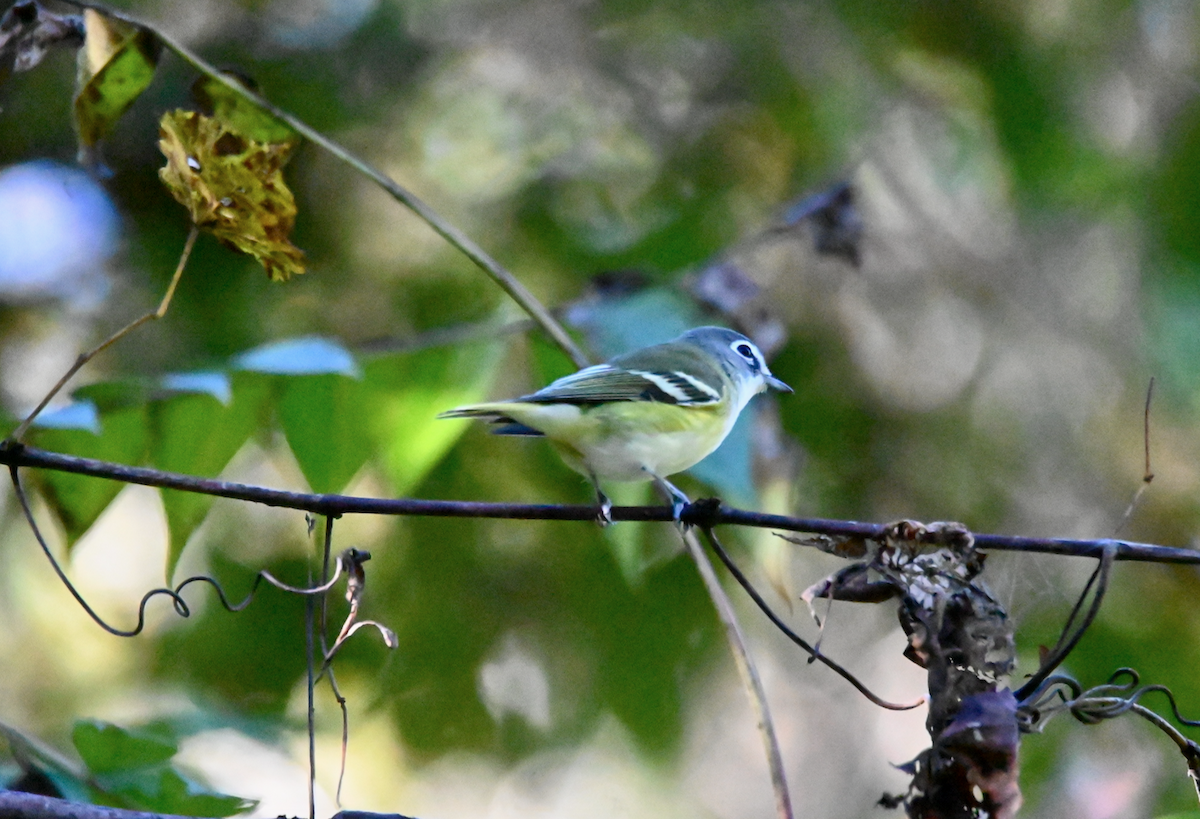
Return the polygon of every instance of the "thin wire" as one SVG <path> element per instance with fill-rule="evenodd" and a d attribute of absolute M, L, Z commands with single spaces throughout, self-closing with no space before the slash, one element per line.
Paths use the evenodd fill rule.
<path fill-rule="evenodd" d="M 1116 556 L 1116 543 L 1108 542 L 1104 547 L 1098 566 L 1089 579 L 1075 605 L 1055 648 L 1039 668 L 1014 695 L 1019 702 L 1024 702 L 1054 671 L 1073 650 L 1096 617 L 1106 592 L 1111 568 Z M 1096 583 L 1092 601 L 1087 613 L 1077 629 L 1068 637 L 1069 630 L 1093 583 Z"/>
<path fill-rule="evenodd" d="M 883 699 L 872 692 L 850 672 L 818 651 L 792 630 L 770 607 L 733 561 L 710 528 L 702 528 L 712 549 L 737 581 L 773 624 L 794 643 L 811 656 L 845 679 L 871 702 L 885 709 L 899 711 L 911 710 L 925 703 L 925 698 L 910 704 L 892 703 Z"/>
<path fill-rule="evenodd" d="M 174 608 L 181 617 L 190 617 L 191 611 L 181 593 L 188 586 L 197 583 L 206 583 L 214 589 L 223 608 L 234 613 L 244 610 L 252 601 L 260 584 L 264 581 L 284 591 L 309 596 L 323 594 L 338 581 L 343 567 L 338 562 L 336 573 L 326 585 L 312 588 L 299 588 L 283 583 L 264 570 L 258 571 L 246 597 L 240 603 L 231 603 L 224 589 L 215 578 L 204 575 L 188 577 L 173 588 L 156 588 L 145 593 L 138 607 L 137 624 L 133 629 L 123 630 L 108 624 L 90 605 L 70 580 L 53 554 L 37 523 L 20 479 L 17 465 L 10 465 L 9 469 L 15 491 L 24 516 L 40 547 L 58 578 L 81 607 L 96 624 L 110 634 L 120 637 L 135 637 L 144 630 L 147 604 L 156 596 L 165 596 L 171 599 Z"/>
<path fill-rule="evenodd" d="M 525 504 L 397 498 L 371 498 L 330 494 L 301 493 L 114 463 L 51 452 L 6 440 L 0 442 L 0 463 L 69 472 L 142 485 L 161 487 L 306 511 L 322 515 L 373 514 L 472 518 L 591 521 L 596 517 L 595 505 Z M 1200 550 L 1170 547 L 1112 539 L 1081 540 L 973 533 L 977 550 L 1027 552 L 1099 558 L 1108 546 L 1115 548 L 1117 560 L 1200 565 Z M 881 541 L 887 537 L 888 525 L 852 521 L 782 516 L 724 507 L 717 502 L 707 505 L 701 499 L 683 511 L 682 522 L 700 527 L 736 525 L 820 534 L 830 537 Z M 612 514 L 614 521 L 673 521 L 672 510 L 659 506 L 613 507 Z"/>

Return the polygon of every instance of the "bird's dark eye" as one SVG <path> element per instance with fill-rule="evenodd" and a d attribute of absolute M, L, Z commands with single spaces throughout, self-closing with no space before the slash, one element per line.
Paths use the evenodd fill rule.
<path fill-rule="evenodd" d="M 756 368 L 759 366 L 759 360 L 753 347 L 749 343 L 741 342 L 733 346 L 734 351 L 747 360 L 750 364 Z"/>

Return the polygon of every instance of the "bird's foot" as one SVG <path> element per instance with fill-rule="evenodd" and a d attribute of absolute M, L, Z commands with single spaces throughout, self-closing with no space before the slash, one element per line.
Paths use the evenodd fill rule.
<path fill-rule="evenodd" d="M 667 480 L 655 475 L 652 481 L 670 504 L 672 515 L 672 520 L 681 533 L 686 533 L 692 525 L 682 520 L 683 514 L 691 503 L 689 497 Z"/>
<path fill-rule="evenodd" d="M 611 512 L 613 505 L 611 500 L 601 492 L 597 491 L 597 495 L 598 507 L 596 517 L 597 524 L 603 528 L 609 526 L 614 522 L 612 518 Z"/>
<path fill-rule="evenodd" d="M 690 504 L 689 500 L 677 498 L 673 498 L 671 504 L 673 523 L 682 531 L 686 531 L 690 528 L 690 524 L 682 520 L 683 514 Z"/>

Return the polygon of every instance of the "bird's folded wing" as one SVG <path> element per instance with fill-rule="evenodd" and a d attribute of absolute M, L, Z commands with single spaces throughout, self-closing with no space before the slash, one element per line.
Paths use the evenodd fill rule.
<path fill-rule="evenodd" d="M 632 401 L 647 401 L 687 406 L 718 403 L 723 397 L 718 389 L 695 377 L 681 371 L 629 369 L 603 364 L 586 368 L 556 381 L 539 391 L 517 400 L 528 403 L 591 405 L 611 402 Z"/>

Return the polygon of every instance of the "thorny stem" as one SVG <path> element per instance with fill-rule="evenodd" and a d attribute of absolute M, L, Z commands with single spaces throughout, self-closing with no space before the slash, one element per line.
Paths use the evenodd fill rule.
<path fill-rule="evenodd" d="M 373 182 L 428 224 L 438 235 L 462 253 L 489 276 L 530 316 L 579 368 L 589 365 L 587 357 L 553 316 L 519 280 L 464 233 L 441 216 L 422 200 L 386 175 L 336 142 L 250 89 L 230 75 L 222 72 L 158 27 L 126 13 L 96 3 L 64 0 L 78 7 L 92 9 L 107 16 L 149 31 L 169 49 L 196 70 L 261 108 L 285 123 L 298 133 Z"/>
<path fill-rule="evenodd" d="M 152 320 L 161 319 L 166 313 L 200 230 L 193 224 L 188 234 L 184 247 L 170 283 L 158 307 L 140 317 L 116 332 L 95 348 L 78 356 L 72 365 L 8 438 L 13 441 L 20 441 L 30 426 L 50 402 L 65 386 L 76 373 L 93 358 L 142 325 Z"/>

